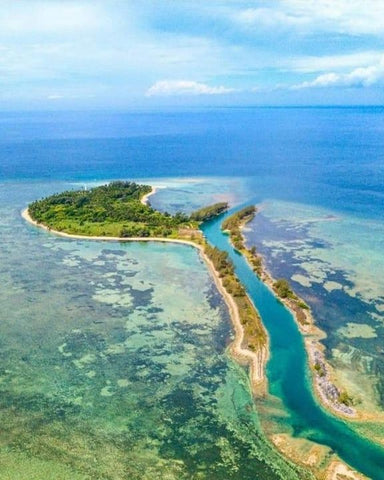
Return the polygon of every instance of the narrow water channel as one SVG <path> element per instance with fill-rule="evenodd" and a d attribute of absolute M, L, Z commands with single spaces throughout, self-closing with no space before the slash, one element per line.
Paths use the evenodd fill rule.
<path fill-rule="evenodd" d="M 327 445 L 352 467 L 374 480 L 384 480 L 384 448 L 362 437 L 351 428 L 348 423 L 337 418 L 326 412 L 315 399 L 313 390 L 309 375 L 306 353 L 302 336 L 298 329 L 292 314 L 280 303 L 269 289 L 256 276 L 242 255 L 235 251 L 231 245 L 228 236 L 222 233 L 220 227 L 223 220 L 235 210 L 203 225 L 202 229 L 208 241 L 219 249 L 227 251 L 234 263 L 236 272 L 240 280 L 245 287 L 251 299 L 257 307 L 270 338 L 270 359 L 267 366 L 267 373 L 270 394 L 277 396 L 281 399 L 288 413 L 286 421 L 292 429 L 294 436 L 308 439 L 323 445 Z"/>

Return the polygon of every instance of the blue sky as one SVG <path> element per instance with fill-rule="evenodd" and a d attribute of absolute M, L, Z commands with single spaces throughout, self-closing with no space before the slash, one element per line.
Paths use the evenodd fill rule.
<path fill-rule="evenodd" d="M 113 108 L 216 105 L 270 105 L 383 104 L 384 98 L 384 2 L 380 0 L 275 0 L 263 1 L 223 0 L 1 0 L 0 7 L 0 108 Z"/>

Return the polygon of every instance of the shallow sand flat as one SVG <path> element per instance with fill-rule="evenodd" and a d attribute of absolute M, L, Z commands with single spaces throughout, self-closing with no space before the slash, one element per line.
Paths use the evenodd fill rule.
<path fill-rule="evenodd" d="M 383 407 L 375 390 L 381 390 L 380 372 L 384 371 L 384 361 L 382 356 L 383 320 L 380 310 L 384 293 L 380 280 L 383 270 L 382 239 L 384 235 L 384 224 L 380 221 L 372 222 L 340 214 L 336 220 L 328 221 L 331 211 L 314 206 L 272 200 L 263 205 L 260 217 L 256 219 L 244 233 L 250 243 L 255 242 L 261 253 L 265 256 L 267 265 L 275 277 L 290 278 L 296 292 L 306 300 L 312 308 L 316 323 L 328 335 L 323 341 L 330 362 L 336 370 L 355 371 L 347 385 L 340 384 L 340 388 L 348 388 L 353 396 L 368 379 L 371 386 L 367 391 L 363 403 L 356 405 L 358 409 L 365 410 L 364 415 L 369 413 L 364 404 L 373 408 L 378 415 L 383 416 Z M 341 381 L 342 376 L 335 372 L 335 377 Z M 268 231 L 264 239 L 261 231 Z M 351 385 L 352 378 L 356 385 Z"/>
<path fill-rule="evenodd" d="M 196 449 L 196 439 L 205 434 L 199 448 L 209 449 L 208 441 L 216 442 L 215 437 L 219 424 L 212 430 L 203 422 L 231 422 L 231 439 L 222 438 L 216 447 L 225 455 L 229 445 L 238 445 L 233 461 L 240 480 L 247 478 L 250 473 L 243 471 L 250 462 L 245 457 L 250 441 L 258 453 L 281 472 L 270 475 L 278 477 L 284 472 L 283 478 L 298 478 L 293 469 L 264 441 L 253 434 L 259 428 L 246 374 L 227 358 L 224 353 L 230 331 L 228 312 L 203 262 L 195 250 L 175 243 L 153 242 L 91 242 L 83 238 L 77 238 L 70 242 L 65 237 L 41 234 L 40 230 L 27 228 L 27 232 L 53 257 L 61 256 L 62 284 L 67 275 L 76 283 L 81 278 L 87 279 L 87 291 L 74 287 L 73 295 L 80 301 L 87 302 L 93 308 L 73 323 L 62 321 L 62 326 L 70 330 L 55 348 L 61 360 L 67 361 L 74 382 L 80 375 L 85 381 L 88 390 L 71 392 L 72 403 L 91 419 L 95 416 L 96 423 L 101 422 L 97 412 L 102 411 L 101 431 L 114 431 L 115 435 L 135 435 L 140 432 L 138 442 L 124 461 L 144 466 L 149 479 L 166 471 L 169 478 L 187 478 L 183 461 L 161 458 L 154 445 L 162 445 L 162 441 L 153 443 L 153 450 L 139 440 L 155 433 L 171 438 L 173 429 L 178 429 L 178 442 L 182 429 L 187 443 L 183 454 L 187 459 Z M 204 453 L 191 462 L 209 479 L 209 465 L 204 463 Z M 249 417 L 246 434 L 240 431 L 236 432 L 237 407 L 243 419 Z M 182 421 L 182 428 L 174 416 L 187 409 L 193 413 L 191 423 Z M 217 411 L 219 420 L 214 420 L 216 410 L 216 397 L 226 409 Z M 118 465 L 122 465 L 118 452 L 111 452 Z M 126 420 L 121 421 L 121 415 L 126 407 L 129 413 Z M 180 397 L 187 395 L 186 403 L 177 407 Z M 119 290 L 122 298 L 116 304 L 116 294 Z M 257 471 L 258 460 L 253 459 L 252 464 Z M 231 402 L 224 402 L 224 390 Z M 81 313 L 72 303 L 69 308 Z M 206 372 L 208 380 L 199 381 Z M 195 446 L 189 447 L 189 437 Z M 151 466 L 153 461 L 158 465 L 155 469 Z M 89 324 L 94 332 L 90 337 Z M 173 442 L 166 447 L 172 450 Z M 79 463 L 83 455 L 79 452 Z M 199 411 L 198 419 L 193 416 Z"/>

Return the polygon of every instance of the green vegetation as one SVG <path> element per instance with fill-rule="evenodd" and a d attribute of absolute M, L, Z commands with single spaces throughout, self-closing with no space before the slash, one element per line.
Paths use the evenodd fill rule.
<path fill-rule="evenodd" d="M 339 403 L 342 403 L 346 405 L 347 406 L 351 406 L 354 404 L 353 399 L 346 391 L 343 391 L 339 394 L 338 399 Z"/>
<path fill-rule="evenodd" d="M 315 363 L 314 368 L 314 369 L 320 377 L 324 377 L 325 376 L 325 372 L 323 366 L 319 363 Z"/>
<path fill-rule="evenodd" d="M 257 351 L 260 347 L 265 345 L 267 340 L 266 334 L 257 311 L 253 304 L 248 297 L 244 288 L 239 281 L 234 272 L 234 267 L 232 261 L 228 258 L 228 253 L 206 244 L 205 247 L 205 253 L 212 262 L 221 279 L 224 287 L 229 294 L 231 294 L 237 305 L 241 322 L 244 329 L 244 338 L 246 343 L 246 347 L 253 351 Z"/>
<path fill-rule="evenodd" d="M 151 187 L 146 185 L 139 185 L 133 182 L 114 181 L 109 184 L 88 190 L 74 191 L 67 191 L 33 202 L 29 207 L 29 213 L 32 219 L 52 229 L 72 234 L 97 236 L 136 237 L 173 237 L 195 235 L 198 223 L 180 212 L 173 215 L 162 213 L 141 202 L 142 197 L 151 191 Z"/>
<path fill-rule="evenodd" d="M 309 306 L 295 294 L 290 285 L 287 279 L 281 278 L 273 283 L 273 289 L 280 299 L 287 301 L 290 309 L 294 312 L 296 319 L 301 325 L 305 326 L 309 325 L 308 317 L 305 311 L 309 310 Z"/>
<path fill-rule="evenodd" d="M 228 230 L 230 231 L 237 228 L 243 223 L 249 222 L 255 216 L 256 210 L 255 206 L 251 205 L 244 208 L 236 212 L 230 216 L 223 222 L 222 227 L 223 230 Z"/>
<path fill-rule="evenodd" d="M 298 301 L 297 305 L 301 308 L 305 310 L 309 310 L 309 306 L 303 301 L 302 300 Z"/>
<path fill-rule="evenodd" d="M 214 265 L 215 269 L 218 273 L 220 278 L 222 278 L 223 284 L 228 293 L 236 297 L 245 296 L 245 291 L 234 273 L 234 267 L 232 261 L 228 257 L 228 253 L 220 250 L 207 244 L 205 247 L 205 252 Z"/>
<path fill-rule="evenodd" d="M 238 250 L 241 251 L 245 250 L 244 241 L 243 236 L 241 232 L 241 227 L 246 223 L 253 219 L 257 209 L 253 206 L 247 206 L 230 216 L 223 222 L 222 226 L 222 230 L 229 232 L 233 246 Z"/>
<path fill-rule="evenodd" d="M 289 282 L 285 279 L 281 278 L 274 282 L 273 287 L 278 296 L 283 299 L 290 298 L 295 298 L 295 296 L 290 286 Z"/>
<path fill-rule="evenodd" d="M 32 219 L 54 230 L 72 234 L 95 236 L 111 236 L 124 238 L 135 237 L 164 237 L 188 239 L 204 245 L 205 252 L 213 264 L 227 292 L 232 295 L 238 307 L 245 334 L 246 341 L 250 349 L 257 350 L 261 343 L 265 344 L 266 336 L 257 312 L 235 274 L 233 264 L 226 253 L 205 243 L 198 227 L 199 223 L 222 213 L 228 209 L 228 204 L 223 202 L 196 211 L 189 217 L 181 213 L 173 215 L 157 211 L 148 205 L 142 203 L 142 197 L 151 191 L 151 187 L 130 182 L 118 181 L 88 190 L 62 192 L 32 203 L 29 207 L 29 213 Z M 236 213 L 237 222 L 247 218 L 256 211 L 253 206 Z"/>
<path fill-rule="evenodd" d="M 229 232 L 230 238 L 233 246 L 241 253 L 245 256 L 252 267 L 254 272 L 261 278 L 263 274 L 262 257 L 258 254 L 255 245 L 248 249 L 244 243 L 244 238 L 241 229 L 244 225 L 253 219 L 257 211 L 256 206 L 248 206 L 231 215 L 222 223 L 222 230 Z M 308 325 L 308 319 L 305 310 L 309 310 L 308 305 L 295 294 L 291 288 L 289 282 L 285 279 L 278 279 L 273 285 L 273 289 L 280 299 L 289 300 L 289 306 L 294 313 L 298 322 L 303 325 Z"/>
<path fill-rule="evenodd" d="M 228 202 L 220 202 L 213 205 L 206 207 L 204 207 L 192 213 L 190 217 L 192 221 L 202 222 L 206 221 L 215 217 L 225 212 L 228 208 Z"/>
<path fill-rule="evenodd" d="M 256 247 L 252 246 L 249 250 L 244 246 L 244 239 L 240 228 L 253 219 L 257 211 L 256 207 L 252 205 L 253 206 L 248 206 L 229 216 L 222 224 L 222 230 L 229 232 L 232 244 L 235 248 L 246 256 L 254 271 L 260 277 L 262 273 L 262 258 L 257 254 Z"/>
<path fill-rule="evenodd" d="M 262 257 L 256 254 L 252 254 L 254 255 L 247 255 L 248 259 L 250 262 L 253 268 L 253 271 L 260 277 L 262 273 Z"/>

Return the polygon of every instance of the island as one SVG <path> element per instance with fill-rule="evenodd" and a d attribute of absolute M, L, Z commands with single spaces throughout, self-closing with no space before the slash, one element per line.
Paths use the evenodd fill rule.
<path fill-rule="evenodd" d="M 181 213 L 171 214 L 153 209 L 150 203 L 150 196 L 157 190 L 147 185 L 119 181 L 91 189 L 65 191 L 33 202 L 22 212 L 22 216 L 30 223 L 47 231 L 52 234 L 74 239 L 120 242 L 142 241 L 169 242 L 180 243 L 197 248 L 228 308 L 235 335 L 229 349 L 232 356 L 241 364 L 249 367 L 250 383 L 254 396 L 263 396 L 267 393 L 266 365 L 269 355 L 269 338 L 257 309 L 236 275 L 234 265 L 227 252 L 209 244 L 200 228 L 203 222 L 219 218 L 229 207 L 225 201 L 198 210 L 188 215 Z M 242 228 L 257 215 L 257 208 L 251 204 L 226 217 L 221 225 L 222 230 L 229 235 L 233 248 L 245 257 L 255 274 L 273 291 L 277 301 L 283 302 L 292 313 L 304 338 L 316 393 L 321 402 L 341 417 L 356 417 L 356 412 L 347 393 L 336 388 L 332 381 L 332 372 L 326 361 L 319 341 L 323 334 L 315 325 L 309 308 L 306 303 L 295 294 L 287 280 L 283 279 L 274 280 L 265 267 L 261 256 L 254 247 L 247 248 Z M 344 478 L 363 478 L 351 470 L 336 457 L 327 468 L 327 479 Z M 271 437 L 272 442 L 284 455 L 298 463 L 302 463 L 290 449 L 291 445 L 284 433 Z"/>
<path fill-rule="evenodd" d="M 268 336 L 258 312 L 235 273 L 233 264 L 227 253 L 209 244 L 198 227 L 204 222 L 208 221 L 228 211 L 228 203 L 221 202 L 202 208 L 187 215 L 181 211 L 173 215 L 153 209 L 148 199 L 156 191 L 153 187 L 125 181 L 115 181 L 108 184 L 88 189 L 66 191 L 32 202 L 22 214 L 26 220 L 57 235 L 84 239 L 118 241 L 154 241 L 184 243 L 198 249 L 207 265 L 229 309 L 235 333 L 235 337 L 230 349 L 237 361 L 250 367 L 251 382 L 254 394 L 258 395 L 266 393 L 265 365 L 269 354 Z M 315 390 L 322 403 L 339 415 L 350 417 L 356 416 L 353 400 L 346 391 L 335 387 L 331 366 L 326 362 L 321 342 L 324 333 L 316 327 L 308 305 L 294 293 L 286 278 L 274 280 L 263 264 L 262 258 L 257 252 L 255 247 L 248 248 L 241 229 L 257 215 L 256 207 L 251 205 L 238 210 L 223 221 L 222 230 L 229 234 L 233 247 L 245 257 L 256 275 L 274 292 L 276 296 L 292 313 L 304 337 L 314 381 Z"/>
<path fill-rule="evenodd" d="M 62 192 L 34 202 L 29 205 L 28 210 L 30 217 L 39 224 L 43 225 L 52 230 L 74 235 L 116 237 L 126 238 L 131 237 L 168 237 L 177 238 L 185 235 L 189 236 L 196 232 L 198 222 L 181 213 L 174 215 L 157 211 L 147 203 L 149 195 L 152 191 L 152 187 L 131 182 L 116 181 L 108 184 L 86 190 L 74 190 Z"/>
<path fill-rule="evenodd" d="M 227 202 L 220 202 L 200 209 L 189 215 L 180 212 L 173 215 L 153 209 L 149 202 L 149 197 L 156 191 L 151 186 L 138 184 L 134 182 L 115 181 L 105 185 L 89 189 L 64 191 L 33 202 L 21 213 L 28 222 L 59 236 L 79 239 L 126 242 L 131 241 L 153 241 L 183 243 L 197 248 L 207 265 L 217 287 L 228 306 L 235 333 L 235 337 L 230 347 L 230 351 L 237 361 L 250 367 L 251 384 L 255 395 L 264 394 L 266 390 L 265 367 L 269 352 L 267 335 L 257 310 L 236 275 L 233 264 L 227 253 L 208 244 L 199 228 L 200 224 L 226 212 L 228 208 Z"/>
<path fill-rule="evenodd" d="M 125 181 L 116 181 L 90 189 L 64 191 L 31 203 L 22 214 L 26 220 L 57 235 L 74 238 L 117 241 L 156 241 L 182 243 L 198 248 L 212 275 L 217 286 L 228 306 L 236 335 L 230 349 L 233 356 L 242 364 L 249 365 L 253 394 L 260 395 L 266 392 L 265 366 L 269 353 L 268 336 L 257 310 L 234 272 L 234 266 L 227 253 L 211 246 L 204 237 L 199 227 L 203 222 L 208 221 L 228 211 L 228 203 L 221 202 L 202 208 L 187 215 L 180 212 L 173 215 L 153 209 L 148 200 L 155 191 L 153 187 Z M 233 247 L 246 258 L 254 272 L 274 292 L 276 296 L 292 313 L 304 337 L 316 392 L 322 403 L 341 416 L 356 417 L 353 401 L 347 393 L 334 385 L 332 371 L 325 359 L 320 341 L 324 334 L 316 327 L 308 305 L 294 293 L 286 279 L 274 280 L 263 264 L 262 258 L 257 252 L 255 247 L 248 248 L 241 229 L 257 215 L 256 207 L 251 205 L 238 210 L 223 221 L 222 230 L 229 234 Z"/>

